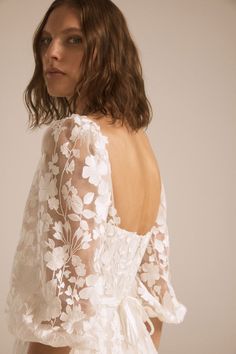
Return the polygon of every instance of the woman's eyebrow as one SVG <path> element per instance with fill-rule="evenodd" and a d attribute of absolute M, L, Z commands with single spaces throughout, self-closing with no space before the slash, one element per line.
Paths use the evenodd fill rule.
<path fill-rule="evenodd" d="M 61 31 L 62 34 L 67 34 L 67 33 L 76 31 L 82 33 L 81 29 L 77 27 L 69 27 L 71 28 L 66 28 L 66 29 Z M 51 33 L 46 30 L 44 30 L 43 29 L 42 34 L 49 34 Z"/>

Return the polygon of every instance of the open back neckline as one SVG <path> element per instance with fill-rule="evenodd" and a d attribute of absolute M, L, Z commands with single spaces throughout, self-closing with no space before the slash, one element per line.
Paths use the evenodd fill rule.
<path fill-rule="evenodd" d="M 146 238 L 146 237 L 151 235 L 157 230 L 158 224 L 158 217 L 159 215 L 162 195 L 162 191 L 163 187 L 162 178 L 161 179 L 161 191 L 160 202 L 158 210 L 155 221 L 151 228 L 145 233 L 141 234 L 136 231 L 131 231 L 120 227 L 121 221 L 121 219 L 118 214 L 115 206 L 114 199 L 113 185 L 112 178 L 112 171 L 110 158 L 108 149 L 105 146 L 105 149 L 107 156 L 109 168 L 109 179 L 111 194 L 111 203 L 110 210 L 112 207 L 115 213 L 112 213 L 111 217 L 110 217 L 113 223 L 113 226 L 122 231 L 129 234 L 133 234 L 139 238 Z M 71 117 L 80 117 L 78 118 L 82 121 L 83 120 L 87 121 L 91 123 L 95 126 L 99 133 L 101 137 L 106 139 L 106 140 L 109 145 L 109 138 L 105 135 L 102 132 L 100 126 L 96 122 L 85 115 L 81 115 L 76 113 L 72 113 Z M 118 224 L 118 221 L 115 220 L 120 220 Z"/>

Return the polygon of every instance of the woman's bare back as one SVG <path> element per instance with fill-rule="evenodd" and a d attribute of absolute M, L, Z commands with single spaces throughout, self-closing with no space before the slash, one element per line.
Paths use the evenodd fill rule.
<path fill-rule="evenodd" d="M 137 132 L 129 132 L 125 125 L 121 126 L 120 124 L 110 125 L 107 118 L 102 118 L 98 120 L 93 117 L 87 117 L 95 121 L 100 127 L 101 133 L 107 137 L 109 142 L 107 146 L 111 165 L 113 190 L 114 196 L 114 202 L 117 213 L 121 220 L 120 228 L 130 231 L 134 231 L 141 235 L 145 234 L 151 229 L 155 222 L 160 204 L 161 182 L 159 167 L 147 135 L 142 128 Z"/>

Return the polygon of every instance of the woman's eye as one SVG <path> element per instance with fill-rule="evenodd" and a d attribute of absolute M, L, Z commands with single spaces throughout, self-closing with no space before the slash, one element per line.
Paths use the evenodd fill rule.
<path fill-rule="evenodd" d="M 42 37 L 40 40 L 40 45 L 44 45 L 49 43 L 46 41 L 51 39 L 49 37 Z"/>
<path fill-rule="evenodd" d="M 70 43 L 75 44 L 79 44 L 82 40 L 82 38 L 77 36 L 75 37 L 69 37 L 69 39 Z"/>
<path fill-rule="evenodd" d="M 80 44 L 82 42 L 82 38 L 78 36 L 74 36 L 76 37 L 70 37 L 68 38 L 68 42 L 71 44 Z M 51 42 L 51 38 L 49 37 L 42 37 L 40 40 L 40 45 L 43 46 L 47 45 Z"/>

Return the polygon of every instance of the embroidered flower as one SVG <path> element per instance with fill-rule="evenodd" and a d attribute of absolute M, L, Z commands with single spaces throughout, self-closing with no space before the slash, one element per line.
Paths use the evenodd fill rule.
<path fill-rule="evenodd" d="M 53 175 L 58 175 L 59 171 L 59 167 L 55 164 L 58 162 L 58 155 L 56 152 L 52 157 L 51 161 L 48 162 L 49 170 L 50 171 L 51 171 Z"/>
<path fill-rule="evenodd" d="M 68 258 L 68 247 L 64 246 L 65 247 L 57 247 L 55 248 L 51 251 L 49 251 L 45 254 L 44 259 L 48 268 L 54 271 L 63 267 Z"/>
<path fill-rule="evenodd" d="M 141 279 L 145 282 L 147 282 L 148 287 L 152 287 L 159 278 L 160 278 L 159 269 L 158 265 L 153 263 L 143 263 L 142 266 L 143 273 L 141 273 Z"/>
<path fill-rule="evenodd" d="M 58 210 L 59 206 L 59 200 L 57 198 L 53 197 L 54 198 L 49 198 L 48 201 L 49 208 L 52 210 Z"/>
<path fill-rule="evenodd" d="M 66 307 L 66 312 L 62 312 L 60 318 L 63 323 L 62 324 L 62 328 L 63 328 L 70 334 L 75 333 L 79 333 L 80 330 L 81 332 L 82 326 L 82 320 L 86 318 L 85 313 L 82 311 L 80 303 L 79 305 L 73 307 L 73 310 L 68 304 Z"/>
<path fill-rule="evenodd" d="M 41 202 L 49 200 L 47 199 L 50 198 L 55 197 L 58 193 L 57 187 L 56 185 L 57 181 L 56 178 L 52 178 L 52 173 L 46 173 L 45 176 L 41 176 L 39 183 L 39 201 Z"/>
<path fill-rule="evenodd" d="M 72 258 L 72 263 L 75 268 L 75 269 L 77 276 L 82 277 L 80 276 L 85 276 L 86 274 L 86 270 L 84 262 L 83 264 L 81 258 L 79 256 L 73 255 Z"/>
<path fill-rule="evenodd" d="M 46 321 L 57 318 L 61 313 L 61 303 L 60 298 L 56 295 L 57 291 L 57 282 L 54 278 L 53 280 L 47 282 L 45 286 L 44 287 L 44 295 L 43 300 L 45 301 L 41 303 L 40 310 L 43 320 Z"/>
<path fill-rule="evenodd" d="M 85 163 L 88 166 L 84 166 L 82 176 L 84 178 L 88 178 L 90 183 L 96 186 L 100 183 L 102 176 L 106 175 L 108 171 L 106 163 L 103 160 L 99 161 L 97 157 L 92 155 L 86 156 Z"/>

